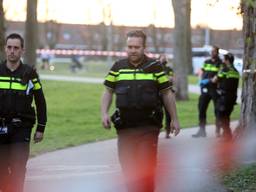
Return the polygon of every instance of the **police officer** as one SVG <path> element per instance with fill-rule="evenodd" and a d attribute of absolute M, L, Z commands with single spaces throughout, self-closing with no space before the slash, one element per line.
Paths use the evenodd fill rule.
<path fill-rule="evenodd" d="M 6 59 L 0 66 L 0 156 L 0 191 L 5 192 L 19 192 L 23 191 L 24 178 L 25 178 L 26 165 L 29 155 L 29 146 L 31 131 L 35 121 L 35 111 L 31 104 L 32 104 L 33 98 L 35 99 L 37 122 L 37 128 L 34 135 L 34 142 L 39 142 L 42 140 L 46 122 L 46 105 L 42 87 L 35 70 L 31 67 L 22 63 L 21 58 L 24 51 L 24 40 L 19 34 L 13 33 L 6 37 L 5 47 Z"/>
<path fill-rule="evenodd" d="M 171 132 L 176 135 L 180 132 L 180 128 L 176 113 L 175 99 L 171 90 L 168 79 L 163 70 L 158 64 L 158 61 L 151 59 L 144 54 L 146 43 L 146 36 L 142 30 L 130 31 L 127 35 L 127 50 L 128 58 L 122 59 L 116 62 L 112 67 L 109 73 L 106 77 L 104 84 L 106 88 L 103 94 L 101 108 L 103 126 L 109 130 L 112 120 L 116 128 L 118 137 L 118 151 L 119 159 L 125 178 L 128 187 L 128 191 L 154 192 L 154 180 L 156 164 L 157 147 L 159 131 L 162 125 L 162 113 L 161 100 L 159 93 L 163 95 L 164 104 L 172 117 L 171 126 Z M 107 114 L 112 101 L 113 94 L 116 94 L 116 105 L 117 109 L 112 118 Z"/>
<path fill-rule="evenodd" d="M 211 58 L 206 60 L 202 68 L 200 84 L 201 92 L 199 99 L 198 107 L 199 113 L 199 131 L 195 134 L 191 136 L 195 138 L 202 137 L 206 137 L 206 132 L 205 128 L 206 124 L 206 119 L 207 109 L 210 102 L 212 100 L 214 104 L 215 115 L 216 117 L 216 103 L 217 95 L 216 90 L 217 84 L 211 81 L 211 80 L 218 72 L 221 66 L 222 62 L 222 61 L 219 57 L 219 49 L 217 46 L 213 46 L 211 53 Z M 219 126 L 216 120 L 216 134 L 218 134 L 219 130 Z"/>
<path fill-rule="evenodd" d="M 162 65 L 165 72 L 169 79 L 170 85 L 171 85 L 171 89 L 173 92 L 173 93 L 175 92 L 173 87 L 174 75 L 173 69 L 169 66 L 167 65 L 168 61 L 167 60 L 166 55 L 162 54 L 159 56 L 159 60 Z M 167 109 L 164 106 L 165 118 L 165 128 L 166 134 L 165 136 L 168 140 L 170 137 L 170 130 L 171 132 L 170 125 L 171 119 Z"/>
<path fill-rule="evenodd" d="M 233 54 L 229 53 L 225 55 L 224 56 L 224 64 L 223 66 L 215 78 L 214 77 L 212 81 L 217 82 L 217 95 L 218 93 L 217 102 L 217 120 L 223 130 L 223 134 L 222 136 L 226 139 L 231 139 L 232 137 L 232 133 L 230 127 L 230 116 L 236 103 L 237 95 L 237 91 L 239 80 L 239 73 L 236 69 L 233 64 L 234 60 L 234 58 Z"/>

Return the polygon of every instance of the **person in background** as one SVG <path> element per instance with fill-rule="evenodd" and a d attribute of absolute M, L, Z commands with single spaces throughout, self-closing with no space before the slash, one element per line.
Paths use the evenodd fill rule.
<path fill-rule="evenodd" d="M 192 135 L 193 138 L 204 137 L 206 137 L 206 131 L 205 127 L 207 122 L 206 123 L 207 117 L 206 119 L 207 113 L 207 109 L 210 102 L 212 99 L 214 106 L 214 110 L 215 116 L 216 118 L 216 111 L 217 91 L 216 93 L 217 84 L 211 81 L 211 80 L 219 71 L 222 64 L 222 61 L 219 56 L 219 49 L 217 46 L 213 46 L 211 53 L 211 58 L 206 60 L 202 68 L 200 84 L 201 93 L 199 97 L 198 109 L 199 113 L 199 129 L 197 133 Z M 216 136 L 219 136 L 220 126 L 216 120 Z"/>
<path fill-rule="evenodd" d="M 167 61 L 166 55 L 162 54 L 159 56 L 159 60 L 162 65 L 163 65 L 163 68 L 167 76 L 168 76 L 171 87 L 171 91 L 172 90 L 174 94 L 175 92 L 173 87 L 174 81 L 174 74 L 173 70 L 170 66 L 166 65 L 168 64 L 168 59 Z M 165 136 L 167 139 L 170 138 L 170 129 L 171 131 L 170 126 L 171 118 L 167 109 L 164 106 L 165 118 L 165 123 L 164 127 L 165 125 L 166 136 Z"/>
<path fill-rule="evenodd" d="M 146 36 L 144 32 L 140 30 L 134 30 L 127 33 L 127 53 L 128 57 L 118 61 L 113 65 L 105 79 L 104 84 L 106 87 L 102 97 L 101 106 L 102 124 L 106 129 L 110 129 L 112 120 L 116 129 L 118 137 L 118 155 L 127 186 L 129 192 L 153 192 L 155 188 L 154 182 L 157 159 L 158 136 L 162 125 L 162 100 L 172 118 L 170 127 L 175 136 L 180 132 L 180 128 L 176 110 L 175 98 L 170 85 L 168 78 L 160 65 L 158 61 L 150 58 L 145 55 L 146 41 Z M 110 118 L 108 112 L 111 105 L 114 93 L 116 96 L 116 111 Z M 163 100 L 160 96 L 161 93 Z"/>
<path fill-rule="evenodd" d="M 220 127 L 224 130 L 222 135 L 225 139 L 229 139 L 228 140 L 232 138 L 232 132 L 230 126 L 230 116 L 236 103 L 237 96 L 237 92 L 239 81 L 239 73 L 236 69 L 233 64 L 234 60 L 234 58 L 233 54 L 229 53 L 225 55 L 224 56 L 224 62 L 223 66 L 216 76 L 212 79 L 212 81 L 217 83 L 217 96 L 218 94 L 217 101 L 217 122 L 218 120 Z"/>
<path fill-rule="evenodd" d="M 41 67 L 42 70 L 46 70 L 49 69 L 50 65 L 50 61 L 52 56 L 51 55 L 49 52 L 49 48 L 47 45 L 42 51 L 40 57 L 42 62 Z"/>
<path fill-rule="evenodd" d="M 22 63 L 21 58 L 24 51 L 24 40 L 19 34 L 13 33 L 8 35 L 5 42 L 6 61 L 0 64 L 0 192 L 22 192 L 23 188 L 26 169 L 26 165 L 29 155 L 29 150 L 32 128 L 34 126 L 37 116 L 37 127 L 33 138 L 35 143 L 42 141 L 46 124 L 46 103 L 41 84 L 39 80 L 38 75 L 34 68 L 28 65 Z M 33 99 L 36 107 L 36 113 L 33 106 L 32 107 Z"/>

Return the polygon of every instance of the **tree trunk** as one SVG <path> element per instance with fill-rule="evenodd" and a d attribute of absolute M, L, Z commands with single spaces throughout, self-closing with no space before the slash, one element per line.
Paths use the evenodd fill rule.
<path fill-rule="evenodd" d="M 192 60 L 192 50 L 191 33 L 191 0 L 187 0 L 186 3 L 186 27 L 185 25 L 186 29 L 186 37 L 187 35 L 186 42 L 187 40 L 186 45 L 187 46 L 186 49 L 187 61 L 187 65 L 188 73 L 186 74 L 191 74 L 193 73 Z"/>
<path fill-rule="evenodd" d="M 243 26 L 244 48 L 244 59 L 243 64 L 244 62 L 243 80 L 242 97 L 242 101 L 240 119 L 240 127 L 246 130 L 251 130 L 256 129 L 256 98 L 255 100 L 256 92 L 256 1 L 241 0 L 241 4 L 243 15 Z"/>
<path fill-rule="evenodd" d="M 34 66 L 36 65 L 36 56 L 37 58 L 36 51 L 38 43 L 38 38 L 37 33 L 38 35 L 37 16 L 37 0 L 27 0 L 27 14 L 25 30 L 25 63 Z"/>
<path fill-rule="evenodd" d="M 0 61 L 3 61 L 5 58 L 4 46 L 5 44 L 5 19 L 3 5 L 3 0 L 0 0 Z"/>
<path fill-rule="evenodd" d="M 176 79 L 176 83 L 177 91 L 176 95 L 178 100 L 187 100 L 188 98 L 188 82 L 187 75 L 190 68 L 192 64 L 191 63 L 191 38 L 190 15 L 190 9 L 191 1 L 189 0 L 172 0 L 174 11 L 175 18 L 174 39 L 174 52 L 173 50 L 174 58 L 174 67 Z"/>

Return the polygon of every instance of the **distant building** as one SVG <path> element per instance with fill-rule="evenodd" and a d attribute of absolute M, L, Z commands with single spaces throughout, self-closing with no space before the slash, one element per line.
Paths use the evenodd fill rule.
<path fill-rule="evenodd" d="M 100 50 L 102 51 L 107 50 L 108 37 L 109 33 L 108 27 L 103 24 L 97 25 L 62 24 L 52 21 L 45 23 L 39 23 L 38 45 L 40 49 L 48 45 L 50 48 L 71 49 Z M 148 50 L 151 52 L 161 53 L 159 52 L 171 53 L 173 46 L 173 29 L 169 28 L 156 28 L 151 25 L 147 27 L 144 27 L 112 26 L 111 30 L 112 32 L 112 51 L 123 51 L 125 47 L 125 34 L 132 29 L 142 29 L 148 34 Z M 217 45 L 222 48 L 228 50 L 242 50 L 243 46 L 242 31 L 234 30 L 209 30 L 209 43 L 212 44 Z M 205 43 L 205 29 L 199 27 L 192 30 L 192 38 L 191 36 L 192 47 L 202 47 Z M 21 22 L 17 22 L 7 21 L 7 34 L 14 32 L 24 34 L 25 23 Z"/>

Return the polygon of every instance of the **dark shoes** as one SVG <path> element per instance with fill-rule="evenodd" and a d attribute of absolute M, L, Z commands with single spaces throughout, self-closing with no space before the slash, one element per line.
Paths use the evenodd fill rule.
<path fill-rule="evenodd" d="M 166 134 L 165 138 L 168 139 L 170 139 L 171 138 L 169 134 Z"/>
<path fill-rule="evenodd" d="M 206 137 L 206 133 L 205 129 L 199 129 L 199 131 L 195 134 L 192 135 L 193 138 Z"/>

